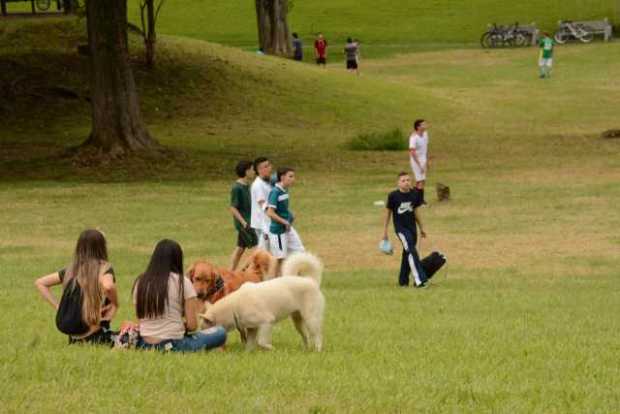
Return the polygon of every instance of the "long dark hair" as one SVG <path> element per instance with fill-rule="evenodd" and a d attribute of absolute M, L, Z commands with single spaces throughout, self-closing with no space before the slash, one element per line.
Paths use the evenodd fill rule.
<path fill-rule="evenodd" d="M 133 290 L 137 289 L 136 294 L 136 314 L 139 319 L 152 318 L 156 318 L 164 314 L 168 301 L 168 284 L 171 273 L 177 273 L 178 277 L 179 289 L 178 287 L 180 303 L 184 303 L 183 253 L 181 247 L 176 241 L 165 239 L 158 242 L 151 257 L 150 262 L 145 272 L 137 278 L 134 284 Z"/>
<path fill-rule="evenodd" d="M 90 325 L 96 325 L 100 323 L 101 307 L 104 295 L 99 280 L 99 276 L 109 268 L 106 239 L 99 230 L 89 229 L 82 232 L 79 237 L 76 246 L 73 261 L 67 268 L 64 284 L 67 286 L 70 281 L 75 278 L 81 289 L 82 301 L 82 318 Z"/>

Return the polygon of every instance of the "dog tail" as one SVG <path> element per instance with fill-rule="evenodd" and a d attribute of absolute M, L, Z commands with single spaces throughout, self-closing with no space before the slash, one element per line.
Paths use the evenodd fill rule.
<path fill-rule="evenodd" d="M 323 265 L 320 259 L 313 254 L 306 252 L 299 252 L 293 254 L 286 259 L 285 260 L 282 266 L 282 275 L 289 276 L 306 276 L 312 278 L 320 287 L 323 270 Z"/>

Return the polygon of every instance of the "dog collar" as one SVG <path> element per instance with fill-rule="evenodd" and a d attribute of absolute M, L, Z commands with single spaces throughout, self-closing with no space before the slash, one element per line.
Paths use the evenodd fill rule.
<path fill-rule="evenodd" d="M 222 275 L 217 275 L 215 282 L 215 285 L 208 290 L 206 294 L 206 297 L 210 297 L 224 288 L 224 282 L 221 276 Z"/>

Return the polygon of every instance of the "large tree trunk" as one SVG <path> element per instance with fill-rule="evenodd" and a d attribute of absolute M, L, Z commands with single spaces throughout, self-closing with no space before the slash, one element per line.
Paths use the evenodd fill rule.
<path fill-rule="evenodd" d="M 265 37 L 263 28 L 269 26 L 269 15 L 267 10 L 263 6 L 264 0 L 255 0 L 256 14 L 257 19 L 258 37 L 258 43 L 260 50 L 264 50 L 265 41 Z"/>
<path fill-rule="evenodd" d="M 74 0 L 62 0 L 64 14 L 72 14 L 74 11 Z"/>
<path fill-rule="evenodd" d="M 111 155 L 117 155 L 133 151 L 142 151 L 158 146 L 157 142 L 151 138 L 142 121 L 134 79 L 129 62 L 127 31 L 127 17 L 126 0 L 86 0 L 87 23 L 90 54 L 90 73 L 92 116 L 92 133 L 84 145 L 91 146 Z"/>
<path fill-rule="evenodd" d="M 154 67 L 155 63 L 156 45 L 156 23 L 159 13 L 164 2 L 164 0 L 159 0 L 157 7 L 155 7 L 155 0 L 141 0 L 140 6 L 141 12 L 142 33 L 144 38 L 146 57 L 146 65 L 150 68 Z"/>
<path fill-rule="evenodd" d="M 292 48 L 289 29 L 287 21 L 288 11 L 288 0 L 256 0 L 256 5 L 259 45 L 262 50 L 266 53 L 282 56 L 290 56 L 292 53 Z"/>
<path fill-rule="evenodd" d="M 147 26 L 145 39 L 146 59 L 146 63 L 148 67 L 153 67 L 155 63 L 155 46 L 156 42 L 155 19 L 155 11 L 154 0 L 146 0 L 147 20 Z"/>

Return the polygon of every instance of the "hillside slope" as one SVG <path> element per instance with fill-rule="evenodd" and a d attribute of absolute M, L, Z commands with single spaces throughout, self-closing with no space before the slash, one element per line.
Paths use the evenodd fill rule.
<path fill-rule="evenodd" d="M 222 165 L 246 154 L 251 157 L 258 151 L 265 151 L 293 161 L 305 163 L 324 162 L 326 151 L 337 151 L 346 140 L 358 133 L 406 126 L 409 122 L 408 109 L 421 99 L 435 106 L 439 100 L 412 88 L 372 78 L 359 79 L 346 73 L 321 70 L 312 66 L 191 39 L 161 36 L 159 44 L 158 63 L 154 71 L 147 71 L 142 64 L 141 46 L 138 37 L 132 41 L 134 69 L 144 116 L 153 135 L 168 147 L 186 151 L 211 163 L 210 172 L 218 174 Z M 64 20 L 28 23 L 14 23 L 0 35 L 0 66 L 7 69 L 0 73 L 0 82 L 7 92 L 0 97 L 3 156 L 11 169 L 36 171 L 31 164 L 23 162 L 63 151 L 66 147 L 83 142 L 89 133 L 90 117 L 86 58 L 76 53 L 76 45 L 85 41 L 82 20 Z M 78 100 L 58 92 L 58 88 L 76 93 Z"/>

